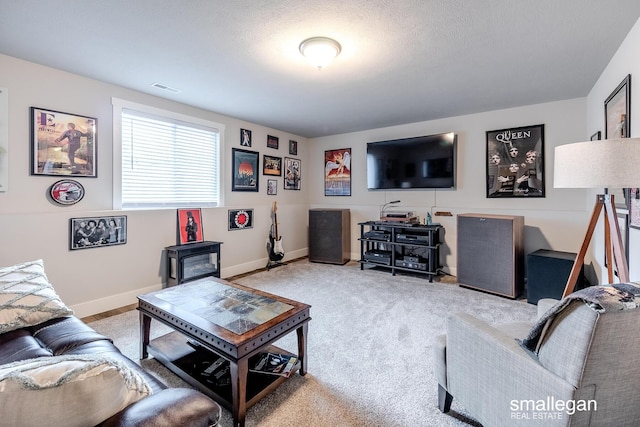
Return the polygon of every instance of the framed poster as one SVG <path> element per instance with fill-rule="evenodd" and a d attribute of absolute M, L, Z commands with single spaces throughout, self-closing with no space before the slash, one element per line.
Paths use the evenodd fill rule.
<path fill-rule="evenodd" d="M 297 155 L 297 152 L 298 142 L 294 140 L 289 140 L 289 154 L 292 155 Z"/>
<path fill-rule="evenodd" d="M 301 172 L 301 161 L 298 159 L 285 157 L 284 172 L 285 170 L 284 183 L 284 190 L 300 190 Z"/>
<path fill-rule="evenodd" d="M 259 153 L 247 150 L 232 148 L 232 191 L 242 191 L 257 192 L 259 189 Z"/>
<path fill-rule="evenodd" d="M 242 209 L 238 210 L 228 210 L 228 231 L 247 229 L 253 228 L 253 209 Z"/>
<path fill-rule="evenodd" d="M 631 76 L 629 73 L 623 80 L 606 99 L 604 103 L 605 111 L 605 139 L 626 138 L 630 135 L 631 82 Z M 614 188 L 605 188 L 605 192 L 614 195 L 616 209 L 630 209 L 629 202 L 627 198 L 630 189 Z"/>
<path fill-rule="evenodd" d="M 491 131 L 486 131 L 486 198 L 494 198 L 520 197 L 522 198 L 545 197 L 544 170 L 544 124 Z"/>
<path fill-rule="evenodd" d="M 204 242 L 201 209 L 197 208 L 177 209 L 177 221 L 178 225 L 177 232 L 177 244 L 182 245 L 190 243 Z"/>
<path fill-rule="evenodd" d="M 76 177 L 97 177 L 96 157 L 97 149 L 97 119 L 90 117 L 39 108 L 31 107 L 31 175 L 66 176 L 72 175 Z"/>
<path fill-rule="evenodd" d="M 328 150 L 324 153 L 324 175 L 325 196 L 351 196 L 351 172 L 350 168 L 351 152 L 351 148 Z"/>
<path fill-rule="evenodd" d="M 240 141 L 240 145 L 246 147 L 251 147 L 252 141 L 252 131 L 250 130 L 245 129 L 241 129 Z"/>
<path fill-rule="evenodd" d="M 276 157 L 267 155 L 263 155 L 263 175 L 280 176 L 282 175 L 282 157 Z"/>
<path fill-rule="evenodd" d="M 127 216 L 105 216 L 101 217 L 92 217 L 70 218 L 69 243 L 70 250 L 74 250 L 117 245 L 125 244 L 127 240 Z"/>
<path fill-rule="evenodd" d="M 622 138 L 630 137 L 630 120 L 631 98 L 631 75 L 629 74 L 624 79 L 606 99 L 604 103 L 605 117 L 605 139 Z"/>

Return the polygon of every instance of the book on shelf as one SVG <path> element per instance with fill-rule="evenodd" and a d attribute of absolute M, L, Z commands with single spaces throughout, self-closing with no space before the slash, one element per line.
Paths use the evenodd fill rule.
<path fill-rule="evenodd" d="M 297 361 L 297 357 L 295 356 L 275 353 L 267 352 L 267 353 L 259 353 L 249 367 L 249 371 L 259 373 L 289 377 L 290 374 Z"/>

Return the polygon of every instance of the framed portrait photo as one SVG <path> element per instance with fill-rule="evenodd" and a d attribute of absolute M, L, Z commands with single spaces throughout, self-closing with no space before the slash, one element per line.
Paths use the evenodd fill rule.
<path fill-rule="evenodd" d="M 544 124 L 490 131 L 486 132 L 487 149 L 486 154 L 486 198 L 508 198 L 512 197 L 527 198 L 545 197 L 544 164 Z"/>
<path fill-rule="evenodd" d="M 289 140 L 289 154 L 292 155 L 297 155 L 298 146 L 298 142 L 294 140 Z"/>
<path fill-rule="evenodd" d="M 284 176 L 284 190 L 300 190 L 301 186 L 301 160 L 293 158 L 289 158 L 285 157 L 284 168 L 285 175 Z"/>
<path fill-rule="evenodd" d="M 31 107 L 31 175 L 90 177 L 97 177 L 97 118 L 85 116 L 40 108 Z"/>
<path fill-rule="evenodd" d="M 177 210 L 177 244 L 180 245 L 202 242 L 204 242 L 201 209 L 197 208 L 185 208 Z"/>
<path fill-rule="evenodd" d="M 100 217 L 93 217 L 71 218 L 69 230 L 69 244 L 70 250 L 74 250 L 110 246 L 126 244 L 127 238 L 127 216 L 102 216 Z"/>
<path fill-rule="evenodd" d="M 242 191 L 255 192 L 259 191 L 259 153 L 257 152 L 247 150 L 232 148 L 232 191 Z"/>

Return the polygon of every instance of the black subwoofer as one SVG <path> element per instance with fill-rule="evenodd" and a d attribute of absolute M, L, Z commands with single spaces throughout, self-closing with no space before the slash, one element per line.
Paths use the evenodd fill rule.
<path fill-rule="evenodd" d="M 346 264 L 350 259 L 350 211 L 347 209 L 311 209 L 309 212 L 309 261 L 316 262 L 338 264 Z"/>
<path fill-rule="evenodd" d="M 540 299 L 547 298 L 561 299 L 563 293 L 577 254 L 573 253 L 541 249 L 529 254 L 527 258 L 528 266 L 527 271 L 527 301 L 533 304 L 537 304 Z M 584 271 L 584 266 L 581 270 L 575 289 L 576 291 L 585 287 Z"/>

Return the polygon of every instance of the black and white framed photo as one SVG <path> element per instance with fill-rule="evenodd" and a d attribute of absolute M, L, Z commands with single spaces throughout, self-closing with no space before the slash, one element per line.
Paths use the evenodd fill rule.
<path fill-rule="evenodd" d="M 107 216 L 91 217 L 71 218 L 69 232 L 70 250 L 74 250 L 127 244 L 127 217 L 123 215 L 121 216 Z"/>
<path fill-rule="evenodd" d="M 232 148 L 232 191 L 244 191 L 255 192 L 259 191 L 259 153 L 252 151 Z"/>
<path fill-rule="evenodd" d="M 279 182 L 275 179 L 268 179 L 267 182 L 267 194 L 270 195 L 277 195 L 277 182 Z"/>
<path fill-rule="evenodd" d="M 301 160 L 293 158 L 289 158 L 285 157 L 284 172 L 284 190 L 300 190 L 301 186 Z"/>
<path fill-rule="evenodd" d="M 630 117 L 629 117 L 631 106 L 631 75 L 629 74 L 623 80 L 606 99 L 604 103 L 605 117 L 605 139 L 622 138 L 626 138 L 630 136 Z"/>
<path fill-rule="evenodd" d="M 500 198 L 519 197 L 523 198 L 540 197 L 545 197 L 544 164 L 544 124 L 490 131 L 486 132 L 487 149 L 486 154 L 486 198 Z"/>
<path fill-rule="evenodd" d="M 247 229 L 253 228 L 253 209 L 233 209 L 228 211 L 228 231 Z"/>
<path fill-rule="evenodd" d="M 40 108 L 31 107 L 31 175 L 90 177 L 97 177 L 97 118 Z"/>
<path fill-rule="evenodd" d="M 251 147 L 252 145 L 252 131 L 247 129 L 241 129 L 240 134 L 240 145 L 244 147 Z"/>
<path fill-rule="evenodd" d="M 293 140 L 289 140 L 289 154 L 292 155 L 297 155 L 298 143 L 297 141 Z"/>

